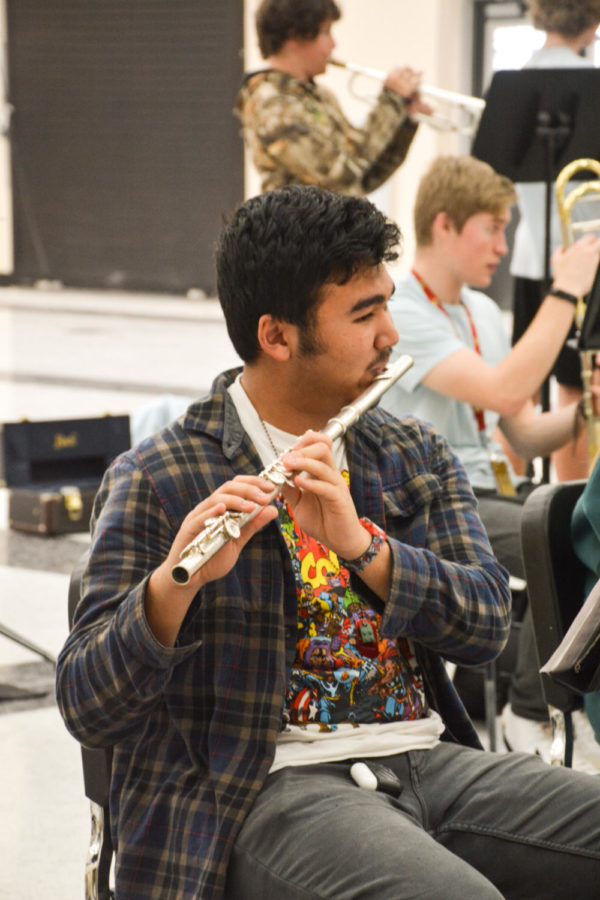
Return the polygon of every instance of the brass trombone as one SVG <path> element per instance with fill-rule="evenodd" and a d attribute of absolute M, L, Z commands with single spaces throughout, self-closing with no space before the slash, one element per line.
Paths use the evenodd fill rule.
<path fill-rule="evenodd" d="M 595 200 L 600 201 L 600 161 L 587 158 L 582 158 L 571 162 L 562 169 L 555 182 L 557 205 L 561 226 L 563 246 L 569 247 L 575 239 L 575 232 L 600 231 L 600 218 L 573 220 L 573 212 L 575 205 Z M 596 355 L 600 350 L 600 343 L 598 347 L 586 347 L 580 350 L 581 372 L 583 391 L 583 410 L 588 433 L 588 443 L 590 463 L 594 461 L 600 448 L 600 419 L 595 415 L 593 394 L 591 390 L 591 383 Z M 583 171 L 589 171 L 596 175 L 596 179 L 580 182 L 567 192 L 567 186 L 575 174 Z M 586 310 L 584 298 L 579 298 L 575 318 L 576 328 L 580 336 Z"/>
<path fill-rule="evenodd" d="M 417 115 L 416 118 L 438 130 L 445 131 L 452 131 L 471 138 L 477 129 L 481 115 L 485 106 L 485 100 L 460 93 L 426 85 L 420 85 L 419 92 L 426 100 L 447 105 L 453 109 L 454 113 L 462 116 L 464 121 L 455 121 L 451 117 L 434 112 L 430 115 Z M 329 63 L 335 66 L 343 68 L 350 72 L 349 89 L 354 96 L 365 102 L 372 102 L 373 98 L 356 90 L 354 84 L 356 78 L 361 77 L 369 78 L 383 83 L 387 77 L 387 73 L 381 70 L 335 59 L 329 59 Z"/>

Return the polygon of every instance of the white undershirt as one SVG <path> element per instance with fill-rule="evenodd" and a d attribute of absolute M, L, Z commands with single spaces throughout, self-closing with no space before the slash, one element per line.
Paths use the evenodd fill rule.
<path fill-rule="evenodd" d="M 268 423 L 265 428 L 258 413 L 252 404 L 242 385 L 240 373 L 228 390 L 233 400 L 242 425 L 245 431 L 249 436 L 257 450 L 262 462 L 265 467 L 272 463 L 275 457 L 274 451 L 268 438 L 267 433 L 269 434 L 278 455 L 287 450 L 297 441 L 299 436 L 284 431 Z M 336 465 L 340 471 L 347 467 L 345 442 L 342 436 L 333 442 L 333 454 Z"/>
<path fill-rule="evenodd" d="M 321 732 L 318 725 L 309 723 L 305 726 L 289 725 L 278 737 L 275 757 L 270 774 L 286 766 L 306 765 L 362 757 L 381 757 L 411 750 L 430 749 L 438 743 L 445 726 L 441 718 L 434 710 L 429 710 L 427 715 L 420 719 L 378 723 L 362 723 L 356 728 L 349 724 L 339 724 L 335 731 Z M 275 454 L 259 415 L 244 390 L 240 374 L 228 389 L 243 427 L 255 446 L 264 466 L 268 466 L 274 460 Z M 268 432 L 278 454 L 291 447 L 299 437 L 267 424 Z M 333 450 L 335 462 L 339 470 L 348 469 L 344 439 L 340 438 L 334 442 Z"/>

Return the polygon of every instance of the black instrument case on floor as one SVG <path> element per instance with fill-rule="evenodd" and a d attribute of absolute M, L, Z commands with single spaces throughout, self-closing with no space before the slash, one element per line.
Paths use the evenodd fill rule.
<path fill-rule="evenodd" d="M 16 530 L 45 535 L 87 531 L 94 498 L 105 470 L 115 457 L 130 447 L 129 416 L 107 416 L 103 417 L 52 421 L 25 421 L 3 424 L 2 429 L 3 478 L 8 490 L 8 514 L 10 527 Z"/>

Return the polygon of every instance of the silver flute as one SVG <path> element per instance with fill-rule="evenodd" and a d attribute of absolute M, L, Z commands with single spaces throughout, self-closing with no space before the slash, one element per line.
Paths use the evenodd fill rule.
<path fill-rule="evenodd" d="M 227 511 L 220 516 L 207 519 L 203 530 L 183 550 L 180 555 L 180 561 L 171 569 L 171 576 L 174 582 L 181 585 L 187 584 L 195 573 L 204 565 L 230 540 L 239 538 L 242 528 L 258 514 L 264 506 L 258 506 L 250 512 Z M 334 440 L 341 436 L 359 419 L 361 415 L 376 404 L 381 397 L 413 364 L 413 359 L 408 355 L 403 355 L 375 378 L 372 384 L 351 404 L 344 406 L 339 413 L 328 421 L 322 432 Z M 260 476 L 274 485 L 268 501 L 273 502 L 281 493 L 284 484 L 293 485 L 291 473 L 285 468 L 281 461 L 287 450 L 261 472 Z"/>

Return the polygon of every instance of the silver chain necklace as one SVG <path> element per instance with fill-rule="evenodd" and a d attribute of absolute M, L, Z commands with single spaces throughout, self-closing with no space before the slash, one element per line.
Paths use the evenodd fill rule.
<path fill-rule="evenodd" d="M 275 446 L 274 442 L 265 422 L 259 414 L 259 419 L 265 434 L 270 445 L 276 457 L 278 457 L 281 455 L 282 451 Z"/>

